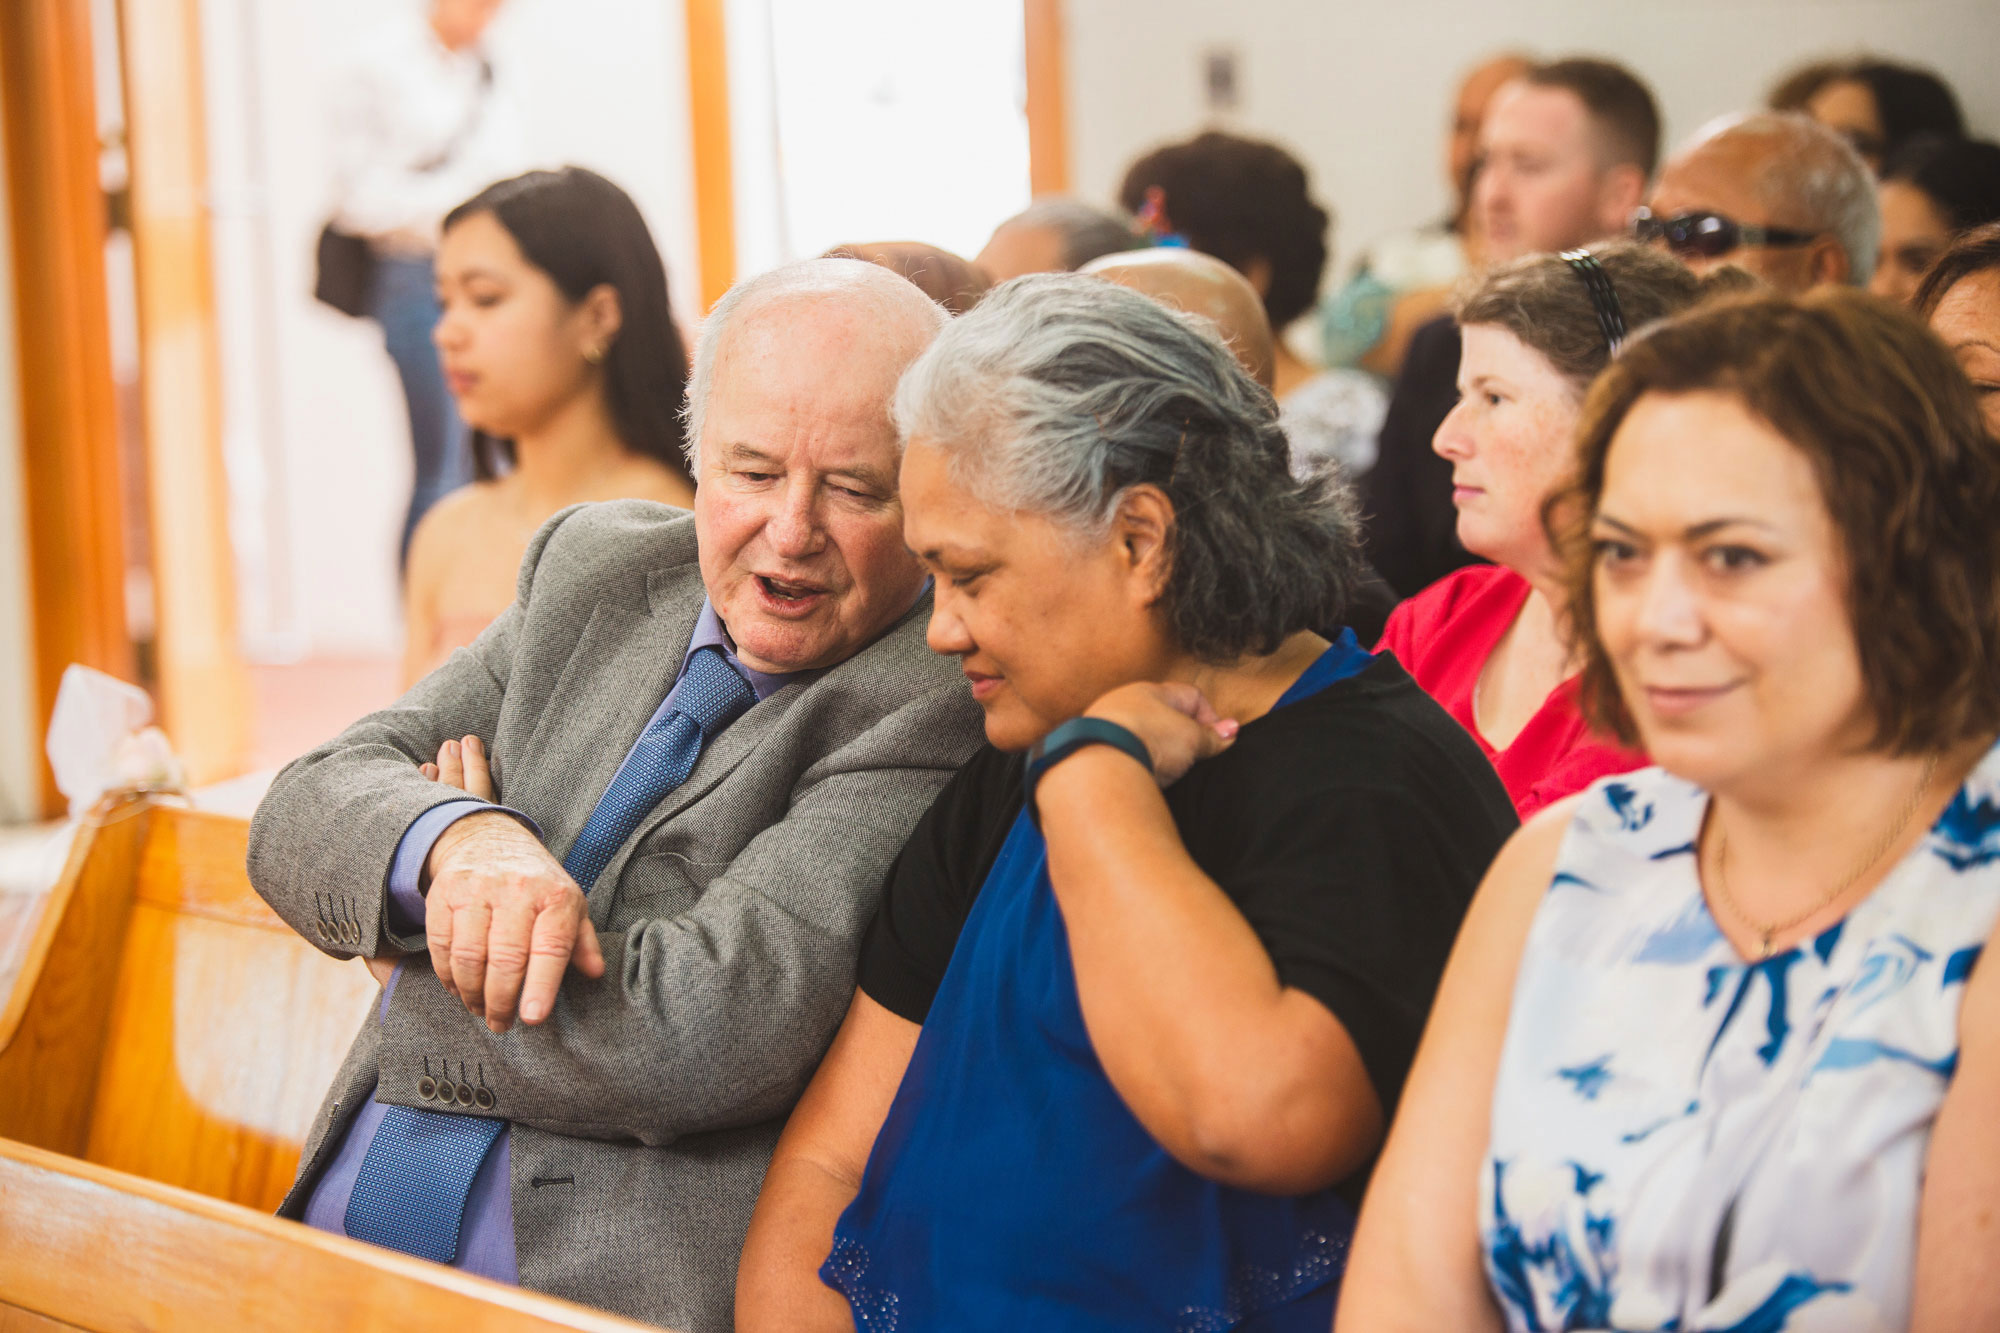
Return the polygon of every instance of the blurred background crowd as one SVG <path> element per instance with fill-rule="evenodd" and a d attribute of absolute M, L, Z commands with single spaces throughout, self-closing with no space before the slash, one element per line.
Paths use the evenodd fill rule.
<path fill-rule="evenodd" d="M 1759 251 L 1776 266 L 1862 260 L 1876 290 L 1905 299 L 1949 233 L 2000 213 L 2000 99 L 1984 69 L 2000 13 L 1965 3 L 1754 3 L 1323 6 L 1098 0 L 852 0 L 359 0 L 339 7 L 208 0 L 155 7 L 77 2 L 24 5 L 6 41 L 14 311 L 38 310 L 22 208 L 43 206 L 41 144 L 58 115 L 89 122 L 62 150 L 91 169 L 64 204 L 105 220 L 88 242 L 90 344 L 36 349 L 43 329 L 12 320 L 0 383 L 0 519 L 0 819 L 32 820 L 58 807 L 40 752 L 61 661 L 93 662 L 150 690 L 197 783 L 268 769 L 380 702 L 505 605 L 513 553 L 541 516 L 568 500 L 629 493 L 685 502 L 672 383 L 627 384 L 640 360 L 683 363 L 703 310 L 738 276 L 837 248 L 901 268 L 956 311 L 1005 277 L 1162 242 L 1213 254 L 1249 281 L 1277 333 L 1270 372 L 1297 453 L 1336 459 L 1364 485 L 1385 606 L 1459 564 L 1448 494 L 1397 498 L 1437 484 L 1430 437 L 1451 401 L 1456 332 L 1435 326 L 1454 282 L 1484 263 L 1625 230 L 1636 207 L 1771 223 L 1771 201 L 1740 197 L 1752 135 L 1704 162 L 1656 178 L 1653 148 L 1603 155 L 1597 130 L 1652 115 L 1663 161 L 1722 116 L 1774 107 L 1831 125 L 1880 174 L 1880 240 Z M 565 317 L 604 319 L 610 363 L 534 384 L 472 344 L 493 254 L 552 282 Z M 50 508 L 34 394 L 58 353 L 111 386 L 95 424 L 118 497 L 86 532 L 81 508 Z M 1643 108 L 1591 71 L 1517 111 L 1506 145 L 1481 147 L 1494 92 L 1534 62 L 1583 53 L 1630 74 Z M 510 176 L 571 165 L 564 186 L 486 199 L 455 257 L 437 247 L 447 213 Z M 326 300 L 344 236 L 370 261 L 343 314 Z M 418 517 L 477 475 L 512 485 L 440 508 L 427 543 Z M 624 297 L 617 312 L 571 310 L 586 290 L 609 280 Z M 1450 367 L 1399 396 L 1396 377 L 1410 358 Z M 97 628 L 63 630 L 48 603 L 66 598 Z M 612 386 L 582 407 L 569 398 L 584 381 Z"/>

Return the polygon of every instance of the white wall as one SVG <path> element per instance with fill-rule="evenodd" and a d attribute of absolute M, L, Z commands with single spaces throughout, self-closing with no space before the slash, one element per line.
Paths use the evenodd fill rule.
<path fill-rule="evenodd" d="M 1222 127 L 1281 140 L 1307 160 L 1318 195 L 1336 214 L 1331 280 L 1372 239 L 1441 216 L 1448 202 L 1443 167 L 1443 131 L 1457 77 L 1486 53 L 1511 47 L 1542 55 L 1597 54 L 1622 61 L 1650 83 L 1660 101 L 1671 145 L 1717 114 L 1756 104 L 1780 73 L 1812 57 L 1866 48 L 1934 67 L 1955 87 L 1976 132 L 2000 136 L 2000 83 L 1991 74 L 2000 45 L 2000 5 L 1990 0 L 1486 0 L 1404 0 L 1387 4 L 1338 0 L 1071 0 L 1066 7 L 1072 180 L 1078 192 L 1101 201 L 1112 197 L 1128 163 L 1144 149 L 1206 125 L 1202 56 L 1213 47 L 1233 50 L 1238 56 L 1240 104 Z"/>
<path fill-rule="evenodd" d="M 727 44 L 737 273 L 747 275 L 845 243 L 916 239 L 971 257 L 983 247 L 996 221 L 1023 209 L 1030 200 L 1022 3 L 1009 0 L 727 0 Z"/>
<path fill-rule="evenodd" d="M 222 326 L 226 440 L 245 643 L 254 659 L 393 653 L 402 636 L 394 554 L 410 480 L 407 432 L 398 386 L 375 327 L 317 306 L 310 298 L 314 241 L 328 209 L 331 172 L 325 118 L 328 83 L 358 33 L 412 0 L 207 0 L 203 12 L 218 298 Z M 690 320 L 698 304 L 686 89 L 685 24 L 680 0 L 510 0 L 489 36 L 496 72 L 523 116 L 533 165 L 574 163 L 602 171 L 633 194 L 661 245 L 678 311 Z"/>
<path fill-rule="evenodd" d="M 770 0 L 772 76 L 789 258 L 813 255 L 841 243 L 917 238 L 970 258 L 985 244 L 995 216 L 1010 216 L 1030 200 L 1028 137 L 1023 97 L 1024 35 L 1021 0 L 872 0 L 829 5 L 825 0 Z M 739 268 L 752 272 L 759 266 L 739 253 Z"/>
<path fill-rule="evenodd" d="M 41 740 L 36 718 L 34 640 L 30 606 L 21 407 L 19 391 L 11 242 L 4 156 L 0 158 L 0 824 L 35 818 L 39 804 L 37 756 Z"/>

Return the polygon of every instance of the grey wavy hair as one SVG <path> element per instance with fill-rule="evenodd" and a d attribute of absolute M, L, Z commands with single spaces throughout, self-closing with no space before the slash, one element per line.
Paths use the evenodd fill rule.
<path fill-rule="evenodd" d="M 1739 139 L 1758 141 L 1765 159 L 1750 184 L 1777 224 L 1830 232 L 1838 239 L 1849 261 L 1849 284 L 1865 287 L 1876 267 L 1881 228 L 1875 176 L 1848 141 L 1802 113 L 1760 112 L 1723 117 L 1703 128 L 1681 156 L 1702 148 Z"/>
<path fill-rule="evenodd" d="M 814 258 L 787 263 L 735 284 L 720 298 L 700 327 L 683 414 L 687 425 L 682 446 L 693 475 L 699 480 L 700 440 L 718 361 L 729 329 L 749 312 L 782 302 L 834 299 L 867 312 L 870 329 L 884 335 L 887 346 L 908 360 L 914 359 L 949 319 L 949 315 L 908 280 L 882 266 L 853 258 Z M 899 342 L 893 335 L 900 330 L 908 336 Z"/>
<path fill-rule="evenodd" d="M 992 508 L 1048 516 L 1081 541 L 1102 540 L 1126 490 L 1141 483 L 1160 487 L 1175 510 L 1164 611 L 1180 648 L 1207 662 L 1272 652 L 1292 632 L 1330 629 L 1344 620 L 1361 578 L 1360 531 L 1352 493 L 1333 469 L 1296 479 L 1273 397 L 1245 372 L 1211 325 L 1127 289 L 1077 274 L 1040 274 L 1007 282 L 950 325 L 904 375 L 892 408 L 899 434 L 944 451 L 952 478 Z"/>

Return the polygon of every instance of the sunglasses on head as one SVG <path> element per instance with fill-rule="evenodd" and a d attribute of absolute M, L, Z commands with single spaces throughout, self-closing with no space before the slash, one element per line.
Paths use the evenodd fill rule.
<path fill-rule="evenodd" d="M 1794 247 L 1807 244 L 1817 239 L 1820 233 L 1740 223 L 1722 214 L 1711 211 L 1688 212 L 1666 219 L 1657 218 L 1648 208 L 1641 207 L 1633 214 L 1632 231 L 1636 239 L 1646 242 L 1661 242 L 1676 255 L 1713 258 L 1723 256 L 1743 246 Z"/>

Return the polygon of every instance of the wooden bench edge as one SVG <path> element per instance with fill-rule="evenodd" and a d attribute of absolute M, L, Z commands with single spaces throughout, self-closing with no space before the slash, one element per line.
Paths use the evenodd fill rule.
<path fill-rule="evenodd" d="M 61 1185 L 46 1178 L 54 1175 L 79 1184 L 93 1193 L 136 1199 L 211 1223 L 239 1229 L 280 1242 L 359 1262 L 395 1277 L 484 1302 L 511 1313 L 582 1333 L 661 1333 L 660 1329 L 568 1301 L 496 1282 L 186 1190 L 117 1171 L 11 1140 L 0 1139 L 0 1194 L 11 1184 L 31 1189 L 38 1185 L 51 1192 Z M 12 1222 L 35 1228 L 36 1218 L 15 1217 Z M 63 1311 L 43 1311 L 51 1317 L 66 1318 Z M 0 1233 L 10 1224 L 0 1219 Z"/>
<path fill-rule="evenodd" d="M 8 994 L 0 997 L 0 1051 L 5 1051 L 12 1042 L 28 1010 L 30 999 L 43 971 L 67 907 L 81 879 L 83 868 L 103 828 L 129 818 L 148 818 L 154 804 L 149 797 L 117 804 L 108 800 L 91 810 L 79 821 L 59 877 L 49 891 Z"/>

